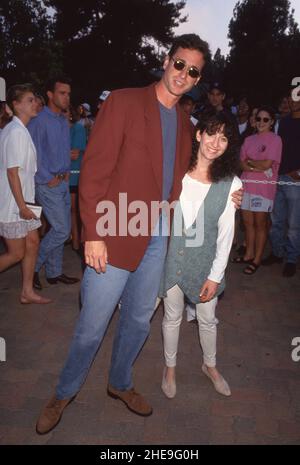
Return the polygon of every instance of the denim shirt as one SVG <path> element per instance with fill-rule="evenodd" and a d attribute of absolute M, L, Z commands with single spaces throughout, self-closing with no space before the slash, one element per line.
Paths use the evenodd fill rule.
<path fill-rule="evenodd" d="M 62 114 L 56 113 L 51 110 L 46 106 L 36 117 L 32 119 L 27 127 L 29 131 L 37 151 L 37 172 L 35 176 L 35 180 L 37 184 L 46 184 L 57 174 L 65 173 L 70 171 L 70 132 L 69 125 L 66 118 Z"/>

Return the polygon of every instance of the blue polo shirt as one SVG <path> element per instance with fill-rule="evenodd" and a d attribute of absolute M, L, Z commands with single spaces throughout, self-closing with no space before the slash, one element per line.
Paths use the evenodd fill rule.
<path fill-rule="evenodd" d="M 27 127 L 37 150 L 37 171 L 35 177 L 36 184 L 46 184 L 57 174 L 65 173 L 70 171 L 70 128 L 67 120 L 62 114 L 56 113 L 51 110 L 46 106 L 36 117 L 31 120 Z"/>
<path fill-rule="evenodd" d="M 71 171 L 77 171 L 77 173 L 71 173 L 69 182 L 70 186 L 78 186 L 80 169 L 84 151 L 86 147 L 86 131 L 84 127 L 77 121 L 70 129 L 71 143 L 71 149 L 80 149 L 80 154 L 77 160 L 71 160 Z"/>

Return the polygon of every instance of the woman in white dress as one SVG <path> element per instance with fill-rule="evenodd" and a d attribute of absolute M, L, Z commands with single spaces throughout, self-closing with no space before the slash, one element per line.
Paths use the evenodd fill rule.
<path fill-rule="evenodd" d="M 0 137 L 0 189 L 1 193 L 0 210 L 0 234 L 5 240 L 7 252 L 0 256 L 0 272 L 21 261 L 23 278 L 23 283 L 20 298 L 21 304 L 46 304 L 52 301 L 37 295 L 33 289 L 33 274 L 39 246 L 39 239 L 38 232 L 41 222 L 27 205 L 35 202 L 34 176 L 37 168 L 36 150 L 30 135 L 26 127 L 32 117 L 37 116 L 37 105 L 31 84 L 15 85 L 8 90 L 7 102 L 14 115 L 13 119 L 2 131 Z"/>
<path fill-rule="evenodd" d="M 229 396 L 231 392 L 228 384 L 216 368 L 216 360 L 217 320 L 215 314 L 218 297 L 223 291 L 225 287 L 224 275 L 234 235 L 235 206 L 231 198 L 232 193 L 242 187 L 241 180 L 234 175 L 238 169 L 237 140 L 232 122 L 225 114 L 211 112 L 202 115 L 197 127 L 190 167 L 183 180 L 180 198 L 175 210 L 172 231 L 161 285 L 160 296 L 164 298 L 165 313 L 162 326 L 163 334 L 165 365 L 162 382 L 162 390 L 168 398 L 173 398 L 176 394 L 175 372 L 180 326 L 186 298 L 196 306 L 196 314 L 198 322 L 200 340 L 203 352 L 203 361 L 202 370 L 211 380 L 216 390 L 222 395 Z"/>

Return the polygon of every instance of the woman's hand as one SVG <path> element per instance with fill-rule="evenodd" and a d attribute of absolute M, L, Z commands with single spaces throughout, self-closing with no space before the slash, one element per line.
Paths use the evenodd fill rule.
<path fill-rule="evenodd" d="M 240 209 L 242 202 L 244 190 L 243 188 L 240 189 L 232 193 L 232 200 L 234 204 L 236 209 Z"/>
<path fill-rule="evenodd" d="M 217 283 L 208 279 L 207 279 L 202 288 L 200 292 L 200 299 L 201 303 L 204 303 L 210 301 L 215 295 L 217 291 L 219 284 L 220 283 Z"/>
<path fill-rule="evenodd" d="M 26 206 L 25 206 L 19 210 L 20 217 L 25 220 L 37 219 L 36 215 Z"/>

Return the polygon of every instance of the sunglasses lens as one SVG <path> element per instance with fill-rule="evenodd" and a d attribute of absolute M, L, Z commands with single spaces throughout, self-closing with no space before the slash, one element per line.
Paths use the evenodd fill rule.
<path fill-rule="evenodd" d="M 256 117 L 256 121 L 259 122 L 264 121 L 262 122 L 266 123 L 270 121 L 270 119 L 265 117 L 266 118 Z"/>
<path fill-rule="evenodd" d="M 190 77 L 196 79 L 194 78 L 198 78 L 200 74 L 198 70 L 195 68 L 190 68 L 189 71 L 189 75 Z"/>
<path fill-rule="evenodd" d="M 178 59 L 176 60 L 174 60 L 173 64 L 175 69 L 179 71 L 183 70 L 186 66 L 185 62 L 182 61 Z M 200 75 L 199 71 L 197 68 L 191 67 L 188 71 L 189 76 L 194 79 L 199 77 Z"/>
<path fill-rule="evenodd" d="M 183 70 L 185 67 L 185 63 L 183 63 L 183 62 L 179 60 L 175 60 L 174 63 L 174 68 L 179 71 L 179 70 Z"/>

